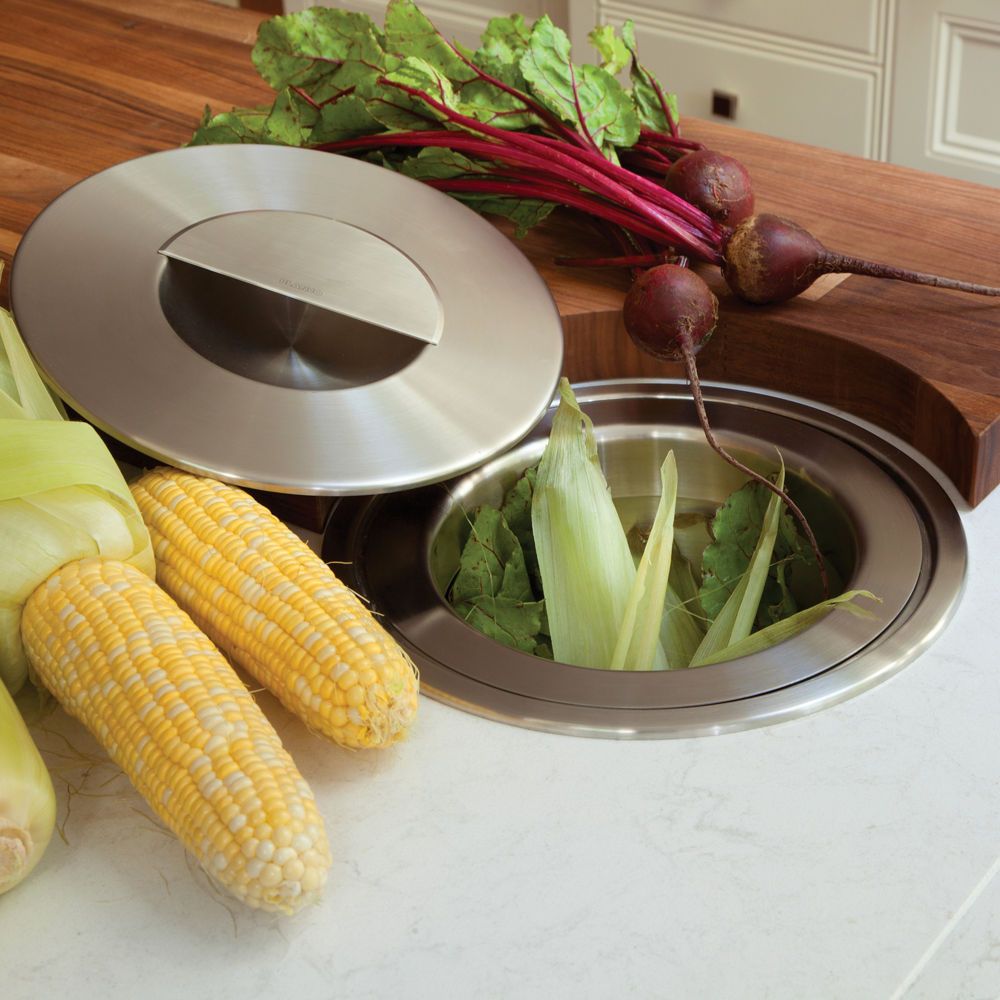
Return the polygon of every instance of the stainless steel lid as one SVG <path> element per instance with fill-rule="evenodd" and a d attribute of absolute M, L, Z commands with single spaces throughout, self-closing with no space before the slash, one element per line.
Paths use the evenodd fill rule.
<path fill-rule="evenodd" d="M 18 246 L 11 274 L 11 304 L 22 334 L 43 373 L 67 404 L 112 436 L 158 460 L 243 485 L 290 493 L 369 494 L 434 482 L 473 468 L 520 440 L 547 411 L 562 365 L 562 327 L 557 308 L 542 278 L 516 246 L 474 211 L 426 185 L 370 163 L 317 151 L 275 146 L 194 146 L 140 157 L 93 175 L 54 200 L 32 224 Z"/>

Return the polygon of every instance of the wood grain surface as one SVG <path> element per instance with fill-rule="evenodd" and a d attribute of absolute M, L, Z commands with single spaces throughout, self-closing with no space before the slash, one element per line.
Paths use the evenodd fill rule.
<path fill-rule="evenodd" d="M 271 94 L 250 62 L 250 49 L 263 13 L 197 0 L 0 0 L 0 261 L 4 263 L 0 300 L 6 305 L 10 264 L 20 237 L 38 213 L 71 184 L 125 159 L 180 145 L 191 135 L 206 104 L 216 110 L 270 102 Z M 704 272 L 722 300 L 719 328 L 698 358 L 703 379 L 763 387 L 820 401 L 871 421 L 910 443 L 940 467 L 973 506 L 1000 484 L 1000 300 L 853 276 L 781 306 L 753 307 L 732 300 L 714 271 Z M 990 284 L 1000 284 L 1000 191 L 741 131 L 721 124 L 684 119 L 683 132 L 742 158 L 755 181 L 759 210 L 773 211 L 803 224 L 832 249 L 913 268 Z M 567 374 L 574 380 L 628 376 L 682 377 L 680 368 L 647 358 L 631 345 L 621 324 L 620 309 L 629 278 L 623 271 L 557 267 L 556 257 L 604 252 L 608 247 L 589 222 L 558 212 L 519 244 L 547 280 L 564 320 Z M 321 513 L 310 500 L 289 500 L 302 522 L 314 522 Z"/>

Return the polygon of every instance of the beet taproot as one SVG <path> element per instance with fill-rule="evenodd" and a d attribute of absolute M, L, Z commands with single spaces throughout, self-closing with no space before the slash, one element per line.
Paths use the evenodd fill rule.
<path fill-rule="evenodd" d="M 729 288 L 742 300 L 755 304 L 779 303 L 797 296 L 823 275 L 840 273 L 857 274 L 949 289 L 975 294 L 1000 296 L 1000 288 L 958 280 L 873 262 L 830 251 L 814 236 L 797 223 L 773 214 L 763 213 L 748 218 L 735 227 L 723 241 L 722 274 Z"/>

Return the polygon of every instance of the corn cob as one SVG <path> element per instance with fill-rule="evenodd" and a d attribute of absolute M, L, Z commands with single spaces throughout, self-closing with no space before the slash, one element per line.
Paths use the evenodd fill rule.
<path fill-rule="evenodd" d="M 231 666 L 175 603 L 146 575 L 124 562 L 94 558 L 69 562 L 38 586 L 27 600 L 22 617 L 21 635 L 32 669 L 69 714 L 77 717 L 120 767 L 166 825 L 171 828 L 214 881 L 251 907 L 291 913 L 319 897 L 332 860 L 323 824 L 311 792 L 279 738 Z"/>
<path fill-rule="evenodd" d="M 232 662 L 241 667 L 311 729 L 345 747 L 385 747 L 404 736 L 417 715 L 418 679 L 414 664 L 363 603 L 299 537 L 243 489 L 161 466 L 148 471 L 132 485 L 132 491 L 153 540 L 158 580 Z"/>

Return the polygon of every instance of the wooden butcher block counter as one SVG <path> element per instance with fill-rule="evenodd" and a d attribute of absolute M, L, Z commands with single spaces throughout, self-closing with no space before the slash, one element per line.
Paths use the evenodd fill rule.
<path fill-rule="evenodd" d="M 21 235 L 40 211 L 71 184 L 126 159 L 180 145 L 190 137 L 206 104 L 217 110 L 270 102 L 271 93 L 252 67 L 250 51 L 262 14 L 189 0 L 0 0 L 0 258 L 4 265 L 0 301 L 6 306 L 10 264 Z M 714 273 L 706 272 L 721 298 L 720 328 L 698 357 L 703 379 L 759 386 L 816 400 L 869 420 L 910 443 L 944 471 L 973 506 L 1000 484 L 1000 300 L 856 276 L 817 285 L 811 293 L 779 306 L 754 307 L 735 302 Z M 832 250 L 986 284 L 1000 284 L 1000 191 L 698 121 L 684 120 L 683 131 L 743 160 L 755 182 L 758 209 L 794 218 Z M 586 222 L 560 213 L 520 244 L 548 282 L 564 319 L 567 375 L 576 380 L 637 375 L 681 377 L 681 368 L 654 361 L 631 346 L 621 324 L 620 307 L 629 277 L 623 272 L 555 266 L 556 256 L 601 254 L 608 249 Z"/>

